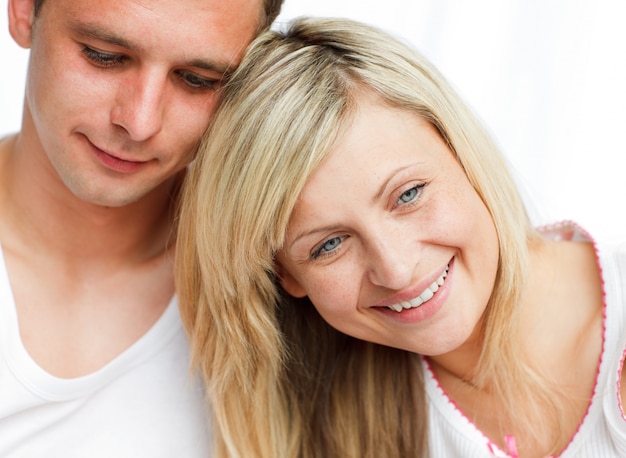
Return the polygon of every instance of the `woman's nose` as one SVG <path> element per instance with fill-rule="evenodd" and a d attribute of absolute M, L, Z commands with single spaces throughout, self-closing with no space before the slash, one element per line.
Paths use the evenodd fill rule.
<path fill-rule="evenodd" d="M 394 290 L 400 290 L 409 286 L 412 279 L 414 270 L 416 253 L 409 249 L 408 245 L 405 238 L 391 237 L 377 237 L 373 242 L 371 247 L 368 251 L 369 263 L 369 279 L 372 284 Z"/>

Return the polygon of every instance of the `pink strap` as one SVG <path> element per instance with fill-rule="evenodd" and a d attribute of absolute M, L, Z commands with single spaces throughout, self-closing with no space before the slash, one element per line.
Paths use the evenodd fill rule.
<path fill-rule="evenodd" d="M 512 435 L 506 435 L 504 438 L 505 443 L 508 450 L 508 454 L 509 454 L 511 458 L 518 458 L 518 453 L 514 436 Z"/>

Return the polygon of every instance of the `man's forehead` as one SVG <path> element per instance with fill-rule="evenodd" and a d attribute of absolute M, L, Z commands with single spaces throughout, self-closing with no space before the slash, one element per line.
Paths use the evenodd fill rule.
<path fill-rule="evenodd" d="M 241 55 L 258 30 L 262 6 L 261 0 L 155 0 L 151 2 L 127 0 L 110 0 L 104 8 L 94 0 L 83 0 L 78 4 L 68 5 L 69 0 L 55 0 L 62 4 L 59 12 L 61 20 L 67 23 L 75 35 L 110 44 L 141 54 L 158 52 L 164 55 L 177 55 L 178 64 L 224 73 Z"/>

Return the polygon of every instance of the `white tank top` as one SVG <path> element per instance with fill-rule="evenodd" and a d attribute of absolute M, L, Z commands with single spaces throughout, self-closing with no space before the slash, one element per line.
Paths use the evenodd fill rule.
<path fill-rule="evenodd" d="M 29 355 L 21 341 L 14 301 L 2 253 L 0 247 L 0 457 L 5 458 L 105 458 L 170 458 L 174 457 L 205 458 L 210 455 L 211 439 L 203 393 L 198 380 L 190 375 L 188 348 L 174 297 L 161 317 L 145 335 L 107 365 L 92 374 L 72 379 L 57 378 L 43 370 Z"/>
<path fill-rule="evenodd" d="M 602 355 L 593 395 L 587 412 L 567 447 L 558 457 L 562 458 L 626 458 L 626 418 L 622 409 L 619 393 L 620 376 L 626 347 L 626 247 L 604 246 L 596 244 L 599 265 L 601 269 L 604 291 L 604 329 Z M 425 360 L 423 364 L 429 410 L 429 439 L 432 458 L 517 458 L 514 439 L 508 438 L 508 450 L 503 450 L 492 442 L 460 411 L 444 392 Z M 546 238 L 591 241 L 587 234 L 574 224 L 566 222 L 542 230 Z"/>

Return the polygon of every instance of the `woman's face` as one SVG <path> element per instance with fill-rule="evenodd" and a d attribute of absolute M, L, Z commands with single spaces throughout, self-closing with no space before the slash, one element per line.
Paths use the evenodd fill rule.
<path fill-rule="evenodd" d="M 372 96 L 361 96 L 354 121 L 341 137 L 329 156 L 307 181 L 291 217 L 284 247 L 277 255 L 282 287 L 293 296 L 308 296 L 324 319 L 338 330 L 357 338 L 432 356 L 451 352 L 466 341 L 480 320 L 492 291 L 498 262 L 498 245 L 495 227 L 488 211 L 439 133 L 429 122 L 410 112 L 385 106 Z"/>

